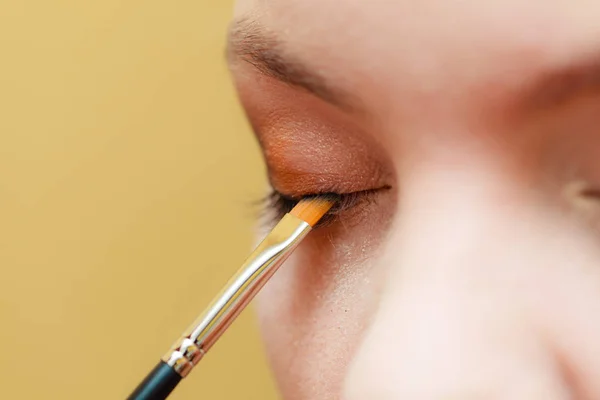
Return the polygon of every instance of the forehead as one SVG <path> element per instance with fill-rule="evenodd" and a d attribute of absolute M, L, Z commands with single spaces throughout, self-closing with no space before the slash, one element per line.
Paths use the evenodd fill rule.
<path fill-rule="evenodd" d="M 367 104 L 378 120 L 403 119 L 406 124 L 421 123 L 423 109 L 444 113 L 452 118 L 457 118 L 464 112 L 473 114 L 473 109 L 494 107 L 508 103 L 525 87 L 549 71 L 562 69 L 586 59 L 598 57 L 600 46 L 600 3 L 595 0 L 490 0 L 486 1 L 424 0 L 239 0 L 236 7 L 236 18 L 254 20 L 276 37 L 283 50 L 333 85 L 359 95 L 361 103 Z"/>
<path fill-rule="evenodd" d="M 525 2 L 518 0 L 459 1 L 455 0 L 300 0 L 237 0 L 235 12 L 238 17 L 253 14 L 260 16 L 263 21 L 306 39 L 311 36 L 316 37 L 323 33 L 336 32 L 339 39 L 347 43 L 355 39 L 362 43 L 368 38 L 382 34 L 392 35 L 397 39 L 408 39 L 407 34 L 417 41 L 439 39 L 442 33 L 449 42 L 460 40 L 497 39 L 499 35 L 505 37 L 525 36 L 526 40 L 551 40 L 566 35 L 577 35 L 572 29 L 577 25 L 582 33 L 591 28 L 596 32 L 600 3 L 594 0 L 534 0 Z M 474 31 L 482 33 L 484 37 L 468 37 Z M 371 32 L 365 39 L 368 28 Z M 397 41 L 406 44 L 407 40 Z"/>
<path fill-rule="evenodd" d="M 462 76 L 476 78 L 479 73 L 491 73 L 499 69 L 527 67 L 553 63 L 567 63 L 568 59 L 600 44 L 600 2 L 592 0 L 498 0 L 476 1 L 422 0 L 238 0 L 235 17 L 254 18 L 278 35 L 293 54 L 303 53 L 315 66 L 329 70 L 335 64 L 339 73 L 370 74 L 374 72 L 383 77 L 399 76 L 434 79 L 449 75 L 456 79 Z"/>

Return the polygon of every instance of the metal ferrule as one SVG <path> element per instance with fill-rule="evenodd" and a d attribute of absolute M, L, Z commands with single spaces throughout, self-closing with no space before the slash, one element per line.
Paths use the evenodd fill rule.
<path fill-rule="evenodd" d="M 310 225 L 304 221 L 290 214 L 286 214 L 276 226 L 258 246 L 211 304 L 162 359 L 180 375 L 185 378 L 193 368 L 253 298 L 311 229 Z"/>

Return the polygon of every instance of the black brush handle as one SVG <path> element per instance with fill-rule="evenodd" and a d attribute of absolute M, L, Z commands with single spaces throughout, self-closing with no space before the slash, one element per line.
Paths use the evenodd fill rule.
<path fill-rule="evenodd" d="M 183 378 L 168 365 L 161 360 L 155 367 L 138 386 L 134 391 L 126 400 L 165 400 Z"/>

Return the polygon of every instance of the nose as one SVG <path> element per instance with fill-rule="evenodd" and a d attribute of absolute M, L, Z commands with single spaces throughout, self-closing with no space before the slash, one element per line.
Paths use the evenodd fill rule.
<path fill-rule="evenodd" d="M 554 400 L 572 398 L 565 387 L 560 367 L 531 318 L 527 297 L 539 283 L 536 256 L 549 253 L 543 245 L 544 230 L 535 231 L 536 219 L 535 205 L 527 201 L 510 187 L 489 186 L 485 183 L 468 185 L 469 177 L 462 177 L 460 181 L 444 177 L 439 180 L 407 188 L 398 217 L 386 248 L 382 252 L 380 267 L 383 271 L 381 298 L 366 334 L 352 362 L 345 384 L 345 400 L 376 400 L 399 399 L 403 400 L 498 399 Z"/>

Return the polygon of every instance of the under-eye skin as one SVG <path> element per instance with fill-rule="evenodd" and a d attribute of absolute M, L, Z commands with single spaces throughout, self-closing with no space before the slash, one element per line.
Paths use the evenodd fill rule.
<path fill-rule="evenodd" d="M 270 217 L 267 222 L 272 222 L 277 221 L 290 211 L 302 200 L 320 196 L 332 198 L 336 203 L 323 218 L 319 222 L 314 228 L 318 228 L 333 224 L 338 219 L 343 217 L 344 213 L 361 206 L 368 202 L 373 201 L 375 197 L 379 192 L 390 189 L 390 187 L 386 186 L 379 188 L 347 193 L 329 193 L 309 194 L 297 197 L 288 196 L 273 189 L 271 193 L 267 196 L 264 202 L 265 206 L 265 211 Z"/>

